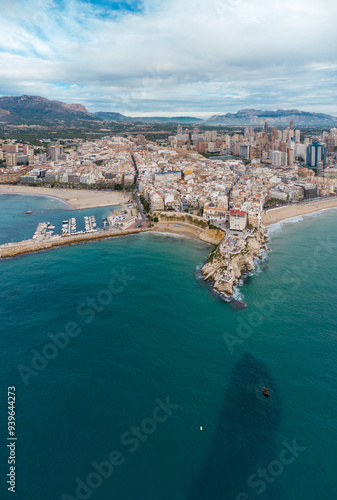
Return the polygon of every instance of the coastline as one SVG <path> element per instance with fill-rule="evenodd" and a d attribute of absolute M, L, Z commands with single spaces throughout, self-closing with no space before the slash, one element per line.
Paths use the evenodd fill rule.
<path fill-rule="evenodd" d="M 266 228 L 262 225 L 255 233 L 245 238 L 245 245 L 240 249 L 235 252 L 232 251 L 225 239 L 212 251 L 202 269 L 201 272 L 205 280 L 212 280 L 213 289 L 229 297 L 233 296 L 234 289 L 238 284 L 243 273 L 254 269 L 255 264 L 254 260 L 265 247 L 268 238 L 266 232 Z"/>
<path fill-rule="evenodd" d="M 71 208 L 76 210 L 90 208 L 109 206 L 120 205 L 124 203 L 127 203 L 130 198 L 130 193 L 123 193 L 115 191 L 105 191 L 83 190 L 51 188 L 41 187 L 21 186 L 17 186 L 2 184 L 4 185 L 0 185 L 0 194 L 12 194 L 23 195 L 44 196 L 58 199 L 66 203 Z"/>
<path fill-rule="evenodd" d="M 298 205 L 275 208 L 268 211 L 263 216 L 263 222 L 266 227 L 283 221 L 289 219 L 304 215 L 308 215 L 317 212 L 330 209 L 337 208 L 337 199 L 317 201 L 310 203 Z"/>
<path fill-rule="evenodd" d="M 54 248 L 95 241 L 142 233 L 149 230 L 145 228 L 141 228 L 139 229 L 132 229 L 121 231 L 112 232 L 108 231 L 102 231 L 98 233 L 91 233 L 83 235 L 77 235 L 47 240 L 40 242 L 36 242 L 33 240 L 26 240 L 16 243 L 8 243 L 0 246 L 0 259 L 5 259 L 19 256 L 53 249 Z"/>
<path fill-rule="evenodd" d="M 116 231 L 102 230 L 96 233 L 90 233 L 63 237 L 59 236 L 41 241 L 37 242 L 32 239 L 24 240 L 12 243 L 7 243 L 0 245 L 0 259 L 16 257 L 18 256 L 70 245 L 83 243 L 105 239 L 113 238 L 148 232 L 158 234 L 180 237 L 185 237 L 195 239 L 209 244 L 216 245 L 220 242 L 219 235 L 213 230 L 201 230 L 188 224 L 178 224 L 175 229 L 173 224 L 167 224 L 167 227 L 161 227 L 166 225 L 157 224 L 153 227 L 137 228 L 128 229 Z"/>
<path fill-rule="evenodd" d="M 101 232 L 89 235 L 73 236 L 65 238 L 58 238 L 37 243 L 33 240 L 24 241 L 0 246 L 0 258 L 8 258 L 33 252 L 48 250 L 56 247 L 115 237 L 144 232 L 153 232 L 159 234 L 173 235 L 195 239 L 213 245 L 217 248 L 224 235 L 223 231 L 217 230 L 204 229 L 184 221 L 170 221 L 166 220 L 157 222 L 152 228 L 134 229 L 111 232 Z M 73 209 L 90 208 L 126 203 L 130 195 L 118 192 L 91 191 L 87 190 L 56 189 L 24 186 L 2 186 L 0 188 L 0 194 L 36 195 L 54 197 L 66 203 Z M 213 265 L 208 261 L 213 254 L 213 251 L 202 268 L 206 280 L 210 279 L 214 282 L 213 289 L 232 295 L 234 287 L 237 283 L 243 271 L 253 270 L 254 265 L 253 260 L 265 243 L 265 232 L 257 238 L 253 237 L 250 242 L 244 259 L 242 255 L 235 257 L 231 257 L 230 273 L 232 279 L 223 278 L 226 265 L 226 257 L 218 255 Z M 321 200 L 298 205 L 274 208 L 263 215 L 263 224 L 266 229 L 283 221 L 331 209 L 337 208 L 337 199 Z M 76 193 L 77 198 L 73 198 Z"/>

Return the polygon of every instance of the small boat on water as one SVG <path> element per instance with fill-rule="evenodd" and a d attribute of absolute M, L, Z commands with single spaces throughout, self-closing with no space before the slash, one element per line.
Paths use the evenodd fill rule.
<path fill-rule="evenodd" d="M 264 387 L 262 393 L 263 391 L 263 395 L 266 397 L 269 397 L 270 392 L 269 391 L 266 387 Z"/>
<path fill-rule="evenodd" d="M 34 213 L 30 210 L 29 210 L 24 213 L 28 214 L 30 214 Z"/>

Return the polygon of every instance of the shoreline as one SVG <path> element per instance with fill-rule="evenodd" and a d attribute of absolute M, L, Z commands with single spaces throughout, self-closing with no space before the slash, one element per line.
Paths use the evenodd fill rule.
<path fill-rule="evenodd" d="M 48 250 L 55 248 L 60 247 L 118 237 L 127 236 L 134 234 L 145 233 L 150 233 L 174 237 L 189 238 L 211 245 L 216 245 L 219 243 L 217 235 L 213 234 L 213 230 L 204 231 L 199 228 L 190 226 L 187 224 L 179 224 L 174 229 L 174 224 L 170 227 L 163 227 L 160 223 L 156 226 L 149 228 L 137 228 L 114 231 L 100 231 L 96 233 L 83 234 L 64 237 L 59 236 L 54 239 L 49 239 L 38 242 L 31 239 L 11 243 L 7 243 L 0 245 L 0 259 L 5 259 Z"/>
<path fill-rule="evenodd" d="M 266 227 L 282 222 L 286 220 L 319 212 L 332 209 L 337 208 L 337 199 L 333 199 L 331 200 L 321 201 L 317 201 L 310 203 L 302 205 L 281 207 L 269 210 L 266 214 L 263 214 L 263 222 Z"/>
<path fill-rule="evenodd" d="M 146 232 L 157 234 L 168 235 L 179 237 L 185 237 L 193 239 L 217 246 L 223 237 L 212 230 L 206 230 L 185 222 L 175 221 L 160 221 L 151 228 L 133 229 L 111 232 L 101 232 L 97 234 L 74 236 L 52 240 L 48 240 L 38 243 L 32 240 L 4 244 L 0 246 L 0 258 L 8 258 L 39 251 L 48 250 L 53 248 L 103 239 L 117 237 Z M 337 208 L 337 198 L 332 200 L 318 201 L 297 206 L 278 207 L 269 211 L 263 215 L 263 222 L 266 229 L 271 228 L 281 222 L 316 213 Z M 108 205 L 97 204 L 95 196 L 88 204 L 88 197 L 93 198 L 93 194 L 102 198 L 102 192 L 92 192 L 84 190 L 78 190 L 76 194 L 83 192 L 83 197 L 77 202 L 82 205 L 76 208 L 69 203 L 69 196 L 74 194 L 73 190 L 59 190 L 64 197 L 45 194 L 45 190 L 50 192 L 50 188 L 36 188 L 40 191 L 37 193 L 35 188 L 27 188 L 20 186 L 14 191 L 15 186 L 11 186 L 10 191 L 7 187 L 4 192 L 3 186 L 0 186 L 0 194 L 36 195 L 53 197 L 67 203 L 71 208 L 78 209 L 84 208 L 83 203 L 89 208 L 101 206 L 113 206 L 113 200 L 111 200 L 111 196 L 117 195 L 117 199 L 121 197 L 126 198 L 130 197 L 124 193 L 105 192 L 110 198 Z M 251 262 L 245 262 L 244 268 L 251 267 Z M 235 274 L 239 274 L 237 269 Z"/>
<path fill-rule="evenodd" d="M 78 236 L 78 235 L 63 237 L 53 240 L 47 240 L 36 243 L 34 240 L 24 240 L 20 242 L 12 243 L 8 243 L 0 246 L 0 259 L 14 258 L 20 256 L 49 250 L 60 247 L 82 244 L 84 243 L 102 240 L 148 232 L 148 228 L 142 228 L 138 229 L 131 229 L 123 231 L 92 233 Z"/>
<path fill-rule="evenodd" d="M 115 191 L 103 191 L 76 189 L 36 187 L 26 186 L 17 186 L 4 184 L 0 184 L 0 194 L 9 195 L 43 196 L 53 198 L 61 201 L 68 205 L 72 209 L 76 210 L 109 206 L 121 205 L 127 203 L 131 196 L 131 193 L 126 193 Z"/>

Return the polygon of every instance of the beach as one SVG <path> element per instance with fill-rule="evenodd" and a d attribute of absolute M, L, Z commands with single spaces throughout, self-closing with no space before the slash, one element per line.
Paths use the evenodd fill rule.
<path fill-rule="evenodd" d="M 195 226 L 193 227 L 192 225 L 179 223 L 179 222 L 160 222 L 155 224 L 154 230 L 158 232 L 167 233 L 172 233 L 178 235 L 185 236 L 196 239 L 200 239 L 200 236 L 203 231 Z"/>
<path fill-rule="evenodd" d="M 131 198 L 131 194 L 114 191 L 79 190 L 75 189 L 64 189 L 54 188 L 7 185 L 0 185 L 0 193 L 11 194 L 37 195 L 54 197 L 62 200 L 75 209 L 80 209 L 118 205 L 128 202 Z"/>
<path fill-rule="evenodd" d="M 267 226 L 271 225 L 286 219 L 299 216 L 308 214 L 322 210 L 337 207 L 337 198 L 327 200 L 323 199 L 322 200 L 289 206 L 282 207 L 269 210 L 263 216 L 263 223 Z"/>

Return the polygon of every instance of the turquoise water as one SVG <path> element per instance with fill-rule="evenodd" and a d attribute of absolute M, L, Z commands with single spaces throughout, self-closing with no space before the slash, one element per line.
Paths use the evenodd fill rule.
<path fill-rule="evenodd" d="M 211 499 L 328 500 L 336 497 L 337 434 L 336 417 L 337 393 L 337 340 L 336 336 L 337 258 L 336 211 L 328 211 L 272 230 L 270 245 L 272 252 L 240 289 L 247 304 L 246 310 L 234 311 L 201 280 L 198 271 L 211 249 L 206 244 L 188 239 L 148 234 L 61 248 L 1 262 L 0 314 L 1 322 L 1 411 L 2 459 L 1 498 L 12 498 L 5 485 L 7 471 L 6 426 L 7 386 L 16 386 L 17 426 L 17 499 L 22 500 L 46 500 L 78 498 L 132 500 L 146 499 L 175 500 Z M 20 197 L 20 210 L 31 205 L 35 199 Z M 263 385 L 272 391 L 268 400 L 261 395 Z M 40 209 L 48 208 L 50 200 L 42 198 Z M 19 224 L 29 216 L 16 215 L 15 224 Z M 56 336 L 60 347 L 55 348 L 49 335 Z M 171 406 L 161 409 L 167 398 Z M 115 467 L 107 465 L 109 456 Z M 0 229 L 6 232 L 6 220 Z"/>

